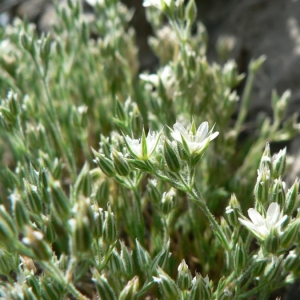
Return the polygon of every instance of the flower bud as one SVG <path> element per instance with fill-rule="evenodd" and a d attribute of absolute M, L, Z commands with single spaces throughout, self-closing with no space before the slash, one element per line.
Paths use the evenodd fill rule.
<path fill-rule="evenodd" d="M 124 107 L 119 100 L 116 100 L 116 104 L 115 113 L 117 117 L 120 121 L 125 122 L 127 119 L 127 115 L 124 109 Z"/>
<path fill-rule="evenodd" d="M 211 290 L 209 284 L 209 278 L 206 276 L 204 279 L 200 274 L 196 273 L 196 276 L 193 278 L 192 283 L 192 287 L 190 293 L 190 300 L 196 300 L 200 299 L 207 300 L 211 299 Z"/>
<path fill-rule="evenodd" d="M 299 251 L 296 251 L 295 249 L 291 251 L 289 251 L 289 253 L 285 259 L 283 265 L 286 272 L 290 272 L 297 271 L 299 268 L 300 264 L 299 255 Z"/>
<path fill-rule="evenodd" d="M 151 260 L 149 255 L 147 251 L 141 246 L 137 239 L 136 240 L 136 251 L 137 261 L 140 269 L 143 270 L 147 269 L 149 266 Z"/>
<path fill-rule="evenodd" d="M 7 107 L 1 106 L 0 107 L 0 113 L 3 117 L 5 121 L 9 124 L 14 124 L 16 120 L 16 118 L 10 111 Z"/>
<path fill-rule="evenodd" d="M 238 218 L 242 212 L 241 209 L 240 205 L 235 195 L 233 194 L 232 193 L 230 200 L 229 205 L 230 206 L 226 207 L 226 212 L 229 223 L 234 227 L 239 227 L 240 225 Z"/>
<path fill-rule="evenodd" d="M 284 150 L 280 150 L 278 154 L 275 154 L 272 158 L 272 162 L 273 178 L 279 178 L 283 176 L 284 176 L 285 169 L 286 163 L 286 148 L 282 149 Z"/>
<path fill-rule="evenodd" d="M 285 189 L 285 184 L 286 183 L 282 182 L 281 178 L 277 179 L 275 179 L 274 182 L 272 189 L 270 200 L 271 203 L 274 202 L 278 203 L 281 208 L 284 207 L 285 203 L 285 192 L 284 187 Z"/>
<path fill-rule="evenodd" d="M 21 37 L 21 41 L 22 45 L 26 51 L 27 51 L 33 56 L 37 55 L 36 54 L 36 48 L 34 42 L 34 38 L 30 39 L 30 38 L 27 34 L 23 34 Z"/>
<path fill-rule="evenodd" d="M 124 267 L 123 261 L 121 257 L 118 252 L 114 249 L 111 255 L 109 263 L 111 271 L 114 273 L 112 274 L 116 274 L 119 276 L 123 276 L 121 275 L 125 274 L 125 265 Z"/>
<path fill-rule="evenodd" d="M 268 196 L 270 177 L 270 170 L 267 166 L 263 166 L 262 168 L 258 170 L 258 175 L 255 187 L 254 188 L 254 193 L 256 200 L 257 201 L 262 203 L 263 204 L 267 203 L 268 201 Z"/>
<path fill-rule="evenodd" d="M 288 191 L 286 195 L 286 198 L 284 214 L 291 215 L 295 207 L 296 202 L 298 197 L 299 187 L 299 179 L 297 178 L 294 183 L 293 185 Z"/>
<path fill-rule="evenodd" d="M 99 297 L 99 299 L 112 300 L 116 300 L 117 298 L 112 288 L 104 275 L 101 275 L 94 273 L 93 281 L 94 281 L 97 291 L 97 293 Z"/>
<path fill-rule="evenodd" d="M 75 238 L 76 250 L 83 253 L 89 251 L 92 241 L 92 233 L 90 227 L 90 223 L 87 216 L 82 216 L 84 217 L 76 218 L 75 234 L 74 232 Z"/>
<path fill-rule="evenodd" d="M 34 185 L 29 183 L 29 182 L 24 179 L 24 183 L 25 185 L 28 202 L 28 204 L 33 213 L 40 214 L 42 213 L 42 200 L 38 191 L 37 186 Z"/>
<path fill-rule="evenodd" d="M 94 214 L 94 228 L 93 237 L 97 239 L 102 237 L 103 231 L 103 214 L 102 209 L 99 208 Z"/>
<path fill-rule="evenodd" d="M 166 140 L 164 144 L 164 156 L 168 167 L 171 172 L 177 173 L 180 169 L 180 162 L 176 152 L 174 149 L 172 144 L 167 140 Z"/>
<path fill-rule="evenodd" d="M 41 281 L 42 284 L 41 284 L 43 292 L 42 293 L 44 299 L 51 300 L 60 299 L 61 291 L 62 288 L 60 284 L 56 281 L 51 282 L 47 277 L 44 277 Z"/>
<path fill-rule="evenodd" d="M 10 199 L 12 203 L 13 210 L 13 214 L 16 221 L 16 223 L 19 229 L 23 229 L 25 225 L 27 225 L 29 222 L 29 218 L 28 211 L 25 204 L 24 203 L 20 198 L 20 195 L 16 192 L 13 194 L 11 194 Z"/>
<path fill-rule="evenodd" d="M 189 289 L 192 283 L 192 276 L 187 264 L 186 263 L 183 259 L 178 268 L 177 283 L 178 287 L 183 291 L 185 291 Z"/>
<path fill-rule="evenodd" d="M 6 276 L 8 276 L 10 272 L 13 268 L 11 262 L 12 262 L 12 258 L 11 258 L 10 254 L 2 250 L 0 250 L 0 274 L 2 274 Z"/>
<path fill-rule="evenodd" d="M 103 182 L 102 182 L 97 190 L 95 198 L 96 198 L 97 203 L 99 206 L 100 207 L 105 207 L 107 204 L 109 200 L 110 190 L 110 185 L 108 180 L 106 179 L 107 180 L 103 180 Z"/>
<path fill-rule="evenodd" d="M 185 12 L 185 19 L 192 25 L 194 22 L 197 16 L 197 7 L 194 0 L 189 0 L 189 1 L 186 7 Z"/>
<path fill-rule="evenodd" d="M 111 244 L 115 242 L 117 238 L 117 233 L 115 220 L 114 215 L 110 210 L 106 212 L 105 213 L 105 219 L 103 225 L 103 237 L 104 241 L 108 244 Z"/>
<path fill-rule="evenodd" d="M 48 61 L 51 49 L 51 38 L 49 34 L 48 36 L 44 37 L 43 42 L 40 49 L 40 56 L 44 63 L 48 63 Z"/>
<path fill-rule="evenodd" d="M 249 66 L 249 70 L 255 74 L 262 66 L 265 60 L 266 60 L 266 56 L 265 55 L 261 55 L 260 57 L 254 60 L 251 60 Z"/>
<path fill-rule="evenodd" d="M 185 161 L 188 161 L 189 157 L 189 154 L 181 143 L 178 142 L 176 143 L 177 147 L 177 151 L 178 153 L 180 158 Z"/>
<path fill-rule="evenodd" d="M 130 171 L 130 167 L 126 160 L 124 158 L 123 154 L 115 150 L 113 150 L 112 155 L 113 160 L 116 171 L 120 176 L 124 176 L 124 177 L 128 176 L 128 175 Z"/>
<path fill-rule="evenodd" d="M 139 287 L 139 280 L 138 276 L 136 276 L 131 280 L 130 280 L 121 292 L 119 298 L 119 300 L 129 300 L 137 298 L 134 296 L 137 294 Z"/>
<path fill-rule="evenodd" d="M 274 257 L 273 255 L 272 259 L 272 263 L 271 261 L 266 267 L 264 271 L 264 279 L 268 281 L 269 282 L 273 281 L 277 276 L 280 270 L 281 263 L 283 259 L 283 257 L 282 256 L 278 257 Z"/>
<path fill-rule="evenodd" d="M 161 195 L 157 187 L 157 182 L 154 178 L 154 180 L 149 180 L 147 187 L 147 189 L 150 200 L 156 204 L 159 204 L 161 199 Z"/>
<path fill-rule="evenodd" d="M 52 193 L 52 202 L 56 212 L 60 218 L 64 219 L 68 219 L 70 214 L 70 205 L 69 200 L 66 195 L 62 189 L 62 188 L 59 181 L 54 181 L 51 187 Z"/>
<path fill-rule="evenodd" d="M 166 215 L 168 215 L 173 209 L 175 205 L 175 199 L 176 193 L 174 189 L 172 187 L 168 193 L 164 192 L 160 203 L 159 204 L 159 208 L 162 213 Z"/>
<path fill-rule="evenodd" d="M 42 232 L 35 231 L 31 228 L 27 226 L 26 235 L 23 239 L 22 238 L 23 243 L 27 245 L 31 248 L 34 253 L 36 258 L 39 260 L 47 260 L 51 259 L 52 255 L 52 251 L 48 244 L 44 241 Z"/>
<path fill-rule="evenodd" d="M 155 257 L 152 261 L 150 270 L 151 269 L 154 273 L 156 271 L 157 267 L 164 268 L 171 254 L 169 251 L 170 251 L 170 241 L 168 241 L 166 245 Z"/>
<path fill-rule="evenodd" d="M 37 277 L 30 273 L 30 274 L 26 276 L 26 283 L 29 288 L 31 288 L 33 292 L 37 298 L 38 299 L 42 298 L 41 297 L 41 293 L 40 284 L 37 278 Z"/>
<path fill-rule="evenodd" d="M 44 235 L 46 241 L 50 244 L 52 244 L 57 239 L 57 235 L 53 225 L 51 219 L 45 217 L 44 223 L 42 227 L 42 231 Z"/>
<path fill-rule="evenodd" d="M 96 158 L 95 157 L 94 163 L 95 161 L 105 175 L 109 177 L 110 177 L 114 176 L 115 172 L 115 170 L 113 162 L 104 155 L 97 152 L 93 149 L 92 148 L 93 153 Z"/>
<path fill-rule="evenodd" d="M 253 277 L 256 277 L 261 276 L 265 269 L 268 262 L 268 260 L 264 258 L 255 258 L 253 263 L 251 273 Z"/>
<path fill-rule="evenodd" d="M 125 268 L 125 273 L 126 277 L 132 278 L 131 277 L 133 276 L 134 272 L 134 268 L 132 255 L 132 251 L 129 251 L 125 244 L 122 241 L 121 246 L 121 256 L 123 263 L 123 264 Z"/>
<path fill-rule="evenodd" d="M 247 262 L 247 256 L 242 239 L 240 237 L 238 241 L 238 242 L 235 247 L 234 258 L 234 265 L 235 267 L 239 272 L 243 270 Z"/>
<path fill-rule="evenodd" d="M 280 237 L 277 228 L 271 228 L 270 232 L 266 238 L 265 241 L 265 248 L 267 252 L 274 254 L 276 254 L 279 248 L 280 244 Z"/>
<path fill-rule="evenodd" d="M 299 219 L 295 219 L 292 223 L 288 224 L 287 228 L 285 228 L 285 229 L 281 236 L 281 246 L 287 249 L 295 242 L 299 231 L 300 220 Z"/>
<path fill-rule="evenodd" d="M 9 214 L 7 212 L 4 206 L 5 205 L 0 205 L 0 241 L 9 249 L 10 249 L 14 246 L 13 242 L 17 237 L 18 232 L 17 231 L 16 227 L 13 220 Z"/>
<path fill-rule="evenodd" d="M 164 299 L 180 299 L 180 292 L 177 286 L 173 280 L 161 269 L 159 267 L 158 272 L 158 277 L 153 276 L 153 278 L 154 282 L 158 283 L 159 287 L 159 289 Z"/>
<path fill-rule="evenodd" d="M 20 105 L 17 99 L 17 94 L 12 94 L 14 93 L 10 92 L 8 94 L 8 105 L 9 109 L 13 116 L 18 116 L 20 113 Z"/>

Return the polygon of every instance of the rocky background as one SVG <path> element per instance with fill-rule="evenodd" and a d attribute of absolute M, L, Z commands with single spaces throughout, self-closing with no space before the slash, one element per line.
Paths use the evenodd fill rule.
<path fill-rule="evenodd" d="M 251 58 L 256 58 L 263 54 L 268 57 L 257 77 L 255 82 L 250 110 L 249 119 L 254 118 L 258 112 L 262 111 L 271 116 L 271 93 L 275 88 L 280 95 L 288 88 L 292 93 L 291 102 L 288 109 L 288 114 L 300 113 L 300 0 L 200 0 L 196 0 L 198 7 L 198 17 L 206 26 L 209 38 L 209 48 L 208 57 L 212 60 L 216 59 L 216 44 L 220 36 L 229 36 L 236 41 L 232 56 L 238 62 L 239 70 L 246 73 L 248 64 Z M 38 32 L 49 31 L 56 20 L 54 6 L 51 0 L 0 0 L 0 26 L 6 26 L 15 16 L 25 18 L 37 24 Z M 151 28 L 145 19 L 145 15 L 141 0 L 123 0 L 125 4 L 135 9 L 135 13 L 132 20 L 132 24 L 136 31 L 141 69 L 155 69 L 157 61 L 147 44 L 147 39 L 151 32 Z M 292 170 L 287 181 L 294 181 L 295 177 L 300 175 L 300 136 L 288 144 L 288 151 L 294 158 Z M 282 299 L 300 299 L 300 290 L 296 285 L 288 288 Z M 84 8 L 87 18 L 92 14 L 92 8 L 84 1 Z M 66 0 L 56 0 L 60 2 L 66 2 Z"/>

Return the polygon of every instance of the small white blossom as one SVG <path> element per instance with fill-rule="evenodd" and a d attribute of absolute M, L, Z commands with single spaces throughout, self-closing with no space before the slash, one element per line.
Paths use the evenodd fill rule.
<path fill-rule="evenodd" d="M 167 5 L 165 6 L 170 6 L 170 5 L 173 0 L 145 0 L 143 1 L 143 5 L 144 7 L 148 7 L 152 6 L 157 8 L 161 10 L 163 10 L 164 6 Z"/>
<path fill-rule="evenodd" d="M 86 0 L 87 3 L 92 6 L 96 6 L 98 4 L 103 5 L 104 4 L 104 0 Z"/>
<path fill-rule="evenodd" d="M 287 219 L 287 215 L 282 216 L 284 212 L 280 211 L 280 206 L 274 202 L 270 204 L 265 217 L 252 208 L 249 209 L 248 212 L 249 217 L 251 220 L 239 218 L 239 221 L 251 231 L 255 236 L 261 240 L 265 240 L 268 235 L 273 228 L 277 229 L 279 233 L 281 233 L 280 228 L 281 224 Z"/>
<path fill-rule="evenodd" d="M 153 153 L 158 143 L 160 137 L 160 133 L 156 132 L 152 132 L 152 134 L 149 130 L 147 137 L 145 137 L 145 136 L 140 139 L 133 139 L 128 136 L 128 135 L 125 137 L 125 141 L 128 149 L 132 155 L 136 158 L 143 159 L 143 160 L 147 159 L 151 158 L 150 157 Z"/>
<path fill-rule="evenodd" d="M 205 122 L 201 123 L 196 132 L 193 132 L 192 127 L 193 124 L 186 129 L 181 123 L 177 122 L 173 125 L 173 130 L 171 134 L 174 139 L 181 143 L 185 142 L 188 146 L 190 154 L 197 153 L 198 153 L 205 148 L 210 141 L 214 139 L 218 136 L 219 132 L 215 132 L 213 133 L 208 131 L 209 127 L 207 122 Z"/>

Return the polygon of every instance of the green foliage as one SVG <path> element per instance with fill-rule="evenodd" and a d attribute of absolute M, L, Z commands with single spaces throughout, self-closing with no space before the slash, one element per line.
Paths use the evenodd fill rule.
<path fill-rule="evenodd" d="M 95 19 L 84 20 L 79 2 L 69 0 L 67 7 L 57 7 L 57 22 L 51 34 L 38 37 L 34 25 L 18 20 L 0 32 L 0 151 L 1 155 L 0 178 L 0 273 L 1 277 L 0 296 L 5 299 L 68 299 L 91 299 L 97 295 L 102 299 L 143 299 L 147 296 L 169 299 L 235 299 L 256 297 L 263 300 L 274 290 L 299 278 L 299 179 L 288 190 L 283 180 L 286 167 L 286 149 L 271 157 L 269 143 L 290 139 L 300 131 L 294 115 L 283 122 L 290 93 L 286 92 L 280 97 L 274 92 L 272 97 L 273 117 L 257 117 L 252 136 L 246 136 L 243 145 L 239 140 L 247 128 L 246 118 L 254 79 L 265 57 L 250 61 L 247 77 L 238 73 L 236 62 L 226 59 L 230 42 L 219 40 L 217 45 L 222 64 L 209 63 L 206 56 L 207 38 L 204 26 L 196 20 L 196 6 L 194 1 L 143 1 L 154 34 L 148 41 L 160 62 L 155 74 L 139 73 L 134 30 L 128 26 L 132 13 L 118 0 L 97 1 L 94 7 Z M 245 89 L 240 97 L 235 89 L 245 80 Z M 248 211 L 249 221 L 242 212 L 252 206 Z M 238 117 L 234 117 L 239 106 Z"/>

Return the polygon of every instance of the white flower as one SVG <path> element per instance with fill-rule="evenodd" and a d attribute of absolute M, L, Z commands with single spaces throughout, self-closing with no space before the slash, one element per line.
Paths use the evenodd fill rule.
<path fill-rule="evenodd" d="M 167 6 L 171 6 L 170 5 L 173 0 L 144 0 L 143 2 L 143 6 L 146 7 L 152 6 L 158 8 L 158 9 L 163 10 L 163 9 L 165 5 Z"/>
<path fill-rule="evenodd" d="M 160 137 L 160 133 L 154 132 L 151 133 L 149 130 L 147 137 L 146 137 L 144 133 L 141 139 L 133 139 L 131 138 L 127 135 L 125 138 L 125 142 L 130 153 L 136 158 L 143 159 L 143 160 L 148 159 L 149 159 L 152 154 L 154 151 L 158 143 Z"/>
<path fill-rule="evenodd" d="M 161 80 L 163 85 L 166 92 L 167 96 L 168 99 L 172 99 L 174 97 L 177 86 L 176 85 L 176 81 L 174 72 L 173 72 L 171 67 L 167 65 L 156 74 L 142 74 L 139 76 L 141 80 L 145 81 L 153 85 L 154 87 L 158 88 Z"/>
<path fill-rule="evenodd" d="M 103 5 L 104 4 L 104 0 L 86 0 L 87 3 L 92 6 L 96 6 L 98 4 Z"/>
<path fill-rule="evenodd" d="M 251 231 L 255 236 L 261 240 L 265 240 L 268 235 L 273 228 L 277 229 L 279 233 L 281 233 L 280 228 L 281 224 L 287 219 L 287 214 L 283 216 L 283 212 L 280 211 L 280 207 L 278 203 L 274 202 L 270 204 L 265 217 L 264 217 L 254 209 L 252 208 L 249 209 L 248 212 L 249 217 L 251 220 L 239 218 L 239 221 Z"/>
<path fill-rule="evenodd" d="M 192 154 L 201 152 L 201 150 L 205 149 L 209 142 L 218 136 L 219 132 L 216 132 L 212 133 L 212 129 L 209 133 L 208 128 L 209 130 L 208 122 L 205 122 L 201 123 L 196 132 L 192 129 L 196 127 L 192 124 L 186 129 L 181 123 L 177 122 L 173 125 L 173 130 L 171 134 L 173 138 L 184 145 L 184 143 L 186 143 L 188 147 L 189 152 Z"/>

